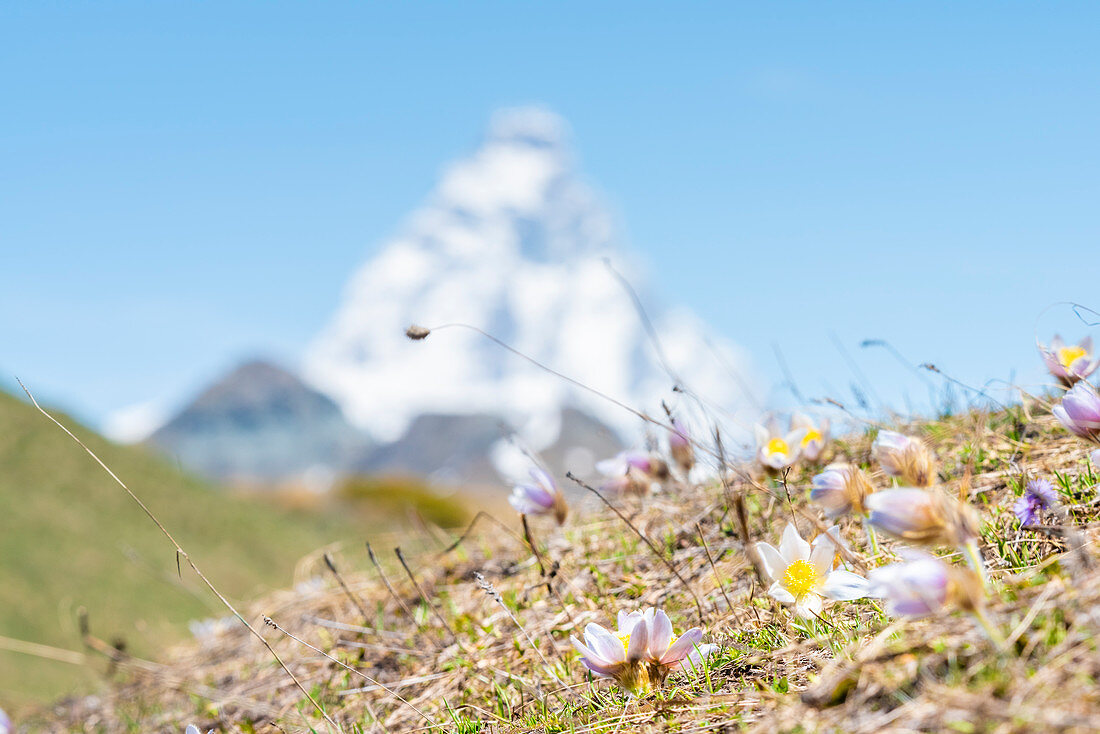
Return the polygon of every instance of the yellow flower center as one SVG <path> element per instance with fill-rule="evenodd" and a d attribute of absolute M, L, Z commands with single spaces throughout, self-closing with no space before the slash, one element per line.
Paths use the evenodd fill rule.
<path fill-rule="evenodd" d="M 624 652 L 629 649 L 630 633 L 626 632 L 621 632 L 616 635 L 622 644 L 623 644 Z M 669 647 L 678 640 L 678 636 L 674 634 L 670 637 Z"/>
<path fill-rule="evenodd" d="M 1088 351 L 1077 345 L 1063 347 L 1058 350 L 1058 358 L 1061 365 L 1067 369 L 1077 360 L 1088 355 Z"/>
<path fill-rule="evenodd" d="M 805 560 L 796 560 L 787 567 L 782 580 L 782 585 L 793 595 L 798 598 L 812 591 L 819 584 L 819 576 L 815 567 L 809 562 Z"/>
<path fill-rule="evenodd" d="M 820 440 L 824 437 L 822 435 L 818 430 L 810 428 L 801 441 L 801 447 L 806 447 L 811 441 Z"/>
<path fill-rule="evenodd" d="M 769 454 L 789 454 L 789 447 L 785 440 L 778 438 L 773 438 L 768 441 L 765 451 Z"/>

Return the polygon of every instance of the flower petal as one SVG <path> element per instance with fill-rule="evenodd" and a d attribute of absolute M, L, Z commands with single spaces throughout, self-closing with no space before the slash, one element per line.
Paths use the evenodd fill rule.
<path fill-rule="evenodd" d="M 778 580 L 769 587 L 767 592 L 771 597 L 782 603 L 790 604 L 796 602 L 795 598 Z"/>
<path fill-rule="evenodd" d="M 821 591 L 825 597 L 835 600 L 852 600 L 867 596 L 869 588 L 868 583 L 864 578 L 854 573 L 840 569 L 830 572 L 827 576 Z"/>
<path fill-rule="evenodd" d="M 796 602 L 795 607 L 795 611 L 797 615 L 803 618 L 813 618 L 821 614 L 823 603 L 822 597 L 815 593 L 808 593 L 799 598 Z"/>
<path fill-rule="evenodd" d="M 632 662 L 644 659 L 649 639 L 648 628 L 648 624 L 636 624 L 630 635 L 628 648 L 626 650 L 626 660 Z"/>
<path fill-rule="evenodd" d="M 601 660 L 611 663 L 617 663 L 625 661 L 626 657 L 623 644 L 619 637 L 613 634 L 598 624 L 589 622 L 585 629 L 585 640 L 590 649 L 592 649 Z"/>
<path fill-rule="evenodd" d="M 788 564 L 784 559 L 779 551 L 773 546 L 765 542 L 757 542 L 754 547 L 759 558 L 764 568 L 765 575 L 771 580 L 775 580 L 781 577 L 785 570 Z"/>
<path fill-rule="evenodd" d="M 701 642 L 702 638 L 702 630 L 696 627 L 687 631 L 676 640 L 658 660 L 663 664 L 670 664 L 680 660 L 687 656 L 693 648 Z"/>
<path fill-rule="evenodd" d="M 789 522 L 784 530 L 779 548 L 780 553 L 787 564 L 797 560 L 808 560 L 811 552 L 810 544 L 801 537 L 795 525 Z"/>
<path fill-rule="evenodd" d="M 649 638 L 648 651 L 650 659 L 659 659 L 669 648 L 673 632 L 673 628 L 670 619 L 664 611 L 658 610 L 649 625 Z"/>

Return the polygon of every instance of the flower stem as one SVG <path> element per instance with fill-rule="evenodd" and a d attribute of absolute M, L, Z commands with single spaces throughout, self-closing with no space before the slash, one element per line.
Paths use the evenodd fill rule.
<path fill-rule="evenodd" d="M 971 614 L 976 618 L 991 641 L 1000 648 L 1005 648 L 1006 641 L 1004 637 L 988 618 L 983 610 L 979 608 L 974 610 Z"/>
<path fill-rule="evenodd" d="M 879 554 L 879 550 L 876 533 L 874 528 L 869 521 L 868 517 L 864 516 L 862 520 L 863 527 L 865 531 L 870 551 L 873 557 L 877 558 Z"/>
<path fill-rule="evenodd" d="M 960 549 L 960 550 L 970 565 L 978 574 L 982 580 L 983 588 L 988 590 L 990 585 L 983 558 L 978 547 L 976 539 L 969 539 Z"/>

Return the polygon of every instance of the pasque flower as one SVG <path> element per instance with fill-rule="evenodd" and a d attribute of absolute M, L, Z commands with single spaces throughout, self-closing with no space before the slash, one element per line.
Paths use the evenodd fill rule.
<path fill-rule="evenodd" d="M 930 487 L 934 482 L 936 470 L 934 457 L 921 440 L 891 431 L 881 430 L 872 445 L 872 458 L 877 461 L 886 473 L 900 478 L 915 487 Z"/>
<path fill-rule="evenodd" d="M 11 721 L 4 711 L 0 708 L 0 734 L 9 734 L 13 730 Z"/>
<path fill-rule="evenodd" d="M 814 463 L 820 458 L 829 439 L 830 424 L 828 419 L 822 419 L 819 423 L 815 423 L 812 418 L 800 412 L 796 412 L 791 417 L 790 426 L 792 430 L 804 429 L 805 431 L 800 441 L 799 448 L 799 457 Z"/>
<path fill-rule="evenodd" d="M 1040 478 L 1028 481 L 1024 493 L 1013 505 L 1013 511 L 1022 525 L 1035 525 L 1041 511 L 1052 507 L 1058 504 L 1058 496 L 1049 480 Z"/>
<path fill-rule="evenodd" d="M 613 679 L 626 690 L 635 695 L 641 695 L 660 685 L 672 671 L 698 667 L 704 659 L 716 649 L 714 644 L 702 645 L 702 630 L 694 628 L 676 637 L 670 620 L 665 612 L 651 608 L 642 611 L 618 612 L 618 632 L 612 632 L 596 623 L 587 624 L 582 642 L 573 637 L 571 642 L 581 655 L 583 664 L 598 676 Z"/>
<path fill-rule="evenodd" d="M 559 525 L 563 523 L 568 513 L 568 509 L 564 496 L 549 474 L 541 468 L 532 468 L 529 473 L 534 483 L 515 485 L 509 499 L 510 503 L 519 513 L 533 515 L 547 515 L 552 514 Z"/>
<path fill-rule="evenodd" d="M 1075 345 L 1066 345 L 1059 335 L 1055 335 L 1049 346 L 1040 344 L 1039 349 L 1048 370 L 1052 375 L 1068 387 L 1088 377 L 1100 366 L 1100 359 L 1094 355 L 1092 337 L 1086 337 Z"/>
<path fill-rule="evenodd" d="M 667 479 L 670 469 L 665 461 L 649 453 L 632 450 L 626 450 L 609 459 L 596 462 L 596 469 L 607 478 L 599 487 L 605 491 L 632 494 L 646 494 L 650 489 L 653 482 Z"/>
<path fill-rule="evenodd" d="M 813 477 L 810 495 L 811 500 L 823 506 L 827 516 L 831 518 L 850 513 L 861 515 L 866 513 L 864 503 L 867 496 L 873 492 L 873 488 L 866 476 L 858 467 L 843 463 L 836 463 L 828 466 L 820 473 Z"/>
<path fill-rule="evenodd" d="M 691 470 L 695 462 L 694 450 L 691 443 L 690 434 L 681 422 L 674 418 L 670 420 L 672 429 L 669 433 L 668 441 L 670 453 L 673 459 L 685 474 Z"/>
<path fill-rule="evenodd" d="M 1053 407 L 1052 411 L 1056 418 L 1070 431 L 1081 438 L 1094 442 L 1100 443 L 1100 396 L 1088 383 L 1080 382 L 1069 390 L 1063 397 L 1060 404 Z"/>
<path fill-rule="evenodd" d="M 869 520 L 875 527 L 897 538 L 919 544 L 932 546 L 939 545 L 961 546 L 977 538 L 979 531 L 979 519 L 976 512 L 969 506 L 941 491 L 907 487 L 877 491 L 866 498 L 865 507 L 870 511 Z"/>
<path fill-rule="evenodd" d="M 911 550 L 903 552 L 904 562 L 892 564 L 871 570 L 868 577 L 871 596 L 885 599 L 887 613 L 894 616 L 921 617 L 939 613 L 950 606 L 972 611 L 980 607 L 984 601 L 981 582 L 972 570 L 948 565 L 932 555 Z"/>
<path fill-rule="evenodd" d="M 778 548 L 764 542 L 757 543 L 755 547 L 765 574 L 772 583 L 768 591 L 769 595 L 782 603 L 793 604 L 797 615 L 808 619 L 820 614 L 824 598 L 835 600 L 853 600 L 867 595 L 866 579 L 848 571 L 833 569 L 837 545 L 825 534 L 818 535 L 812 545 L 801 537 L 793 523 L 787 524 Z M 839 529 L 834 525 L 828 532 L 836 537 Z"/>
<path fill-rule="evenodd" d="M 754 431 L 757 447 L 757 459 L 766 469 L 779 470 L 792 465 L 799 458 L 802 438 L 806 435 L 806 428 L 796 428 L 785 434 L 780 434 L 777 422 L 773 419 L 766 425 L 755 424 Z"/>

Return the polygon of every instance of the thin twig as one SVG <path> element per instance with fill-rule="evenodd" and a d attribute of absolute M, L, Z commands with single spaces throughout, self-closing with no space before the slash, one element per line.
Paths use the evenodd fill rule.
<path fill-rule="evenodd" d="M 271 618 L 265 615 L 264 620 L 265 624 L 277 630 L 291 639 L 321 655 L 340 666 L 384 690 L 399 701 L 409 707 L 424 719 L 430 725 L 434 727 L 439 726 L 419 708 L 397 693 L 391 688 L 359 670 L 346 664 L 322 650 L 286 630 Z M 372 712 L 372 717 L 378 724 L 377 717 Z"/>
<path fill-rule="evenodd" d="M 391 596 L 408 616 L 415 621 L 415 616 L 409 607 L 397 593 L 391 584 L 378 561 L 373 551 L 371 544 L 367 540 L 366 547 L 370 560 L 375 567 L 385 587 Z"/>
<path fill-rule="evenodd" d="M 706 541 L 704 532 L 699 522 L 696 522 L 696 528 L 703 548 L 709 564 L 729 609 L 739 620 L 739 614 L 737 613 L 732 601 L 729 597 L 721 578 L 718 572 Z"/>
<path fill-rule="evenodd" d="M 603 496 L 598 490 L 582 481 L 570 472 L 565 475 L 571 480 L 594 494 L 622 520 L 650 549 L 679 580 L 686 590 L 691 596 L 697 609 L 699 621 L 703 624 L 704 616 L 701 601 L 695 592 L 670 560 L 666 558 L 648 538 L 616 507 Z"/>
<path fill-rule="evenodd" d="M 34 397 L 22 382 L 17 377 L 17 381 L 37 410 L 52 422 L 84 449 L 130 497 L 156 526 L 175 548 L 177 564 L 182 557 L 204 584 L 235 617 L 247 627 L 250 633 L 260 641 L 301 692 L 328 723 L 338 732 L 343 731 L 297 678 L 267 640 L 241 614 L 202 572 L 184 549 L 138 496 L 86 445 L 65 426 L 39 405 Z"/>
<path fill-rule="evenodd" d="M 431 601 L 418 583 L 400 548 L 395 546 L 394 551 L 400 562 L 424 603 L 432 610 L 436 617 L 451 636 L 453 642 L 462 645 L 454 631 L 444 618 L 441 612 Z"/>
<path fill-rule="evenodd" d="M 336 579 L 344 592 L 349 599 L 362 615 L 365 622 L 369 618 L 369 614 L 363 606 L 361 601 L 351 590 L 345 582 L 335 565 L 330 553 L 326 552 L 323 555 L 323 559 L 327 567 Z"/>

